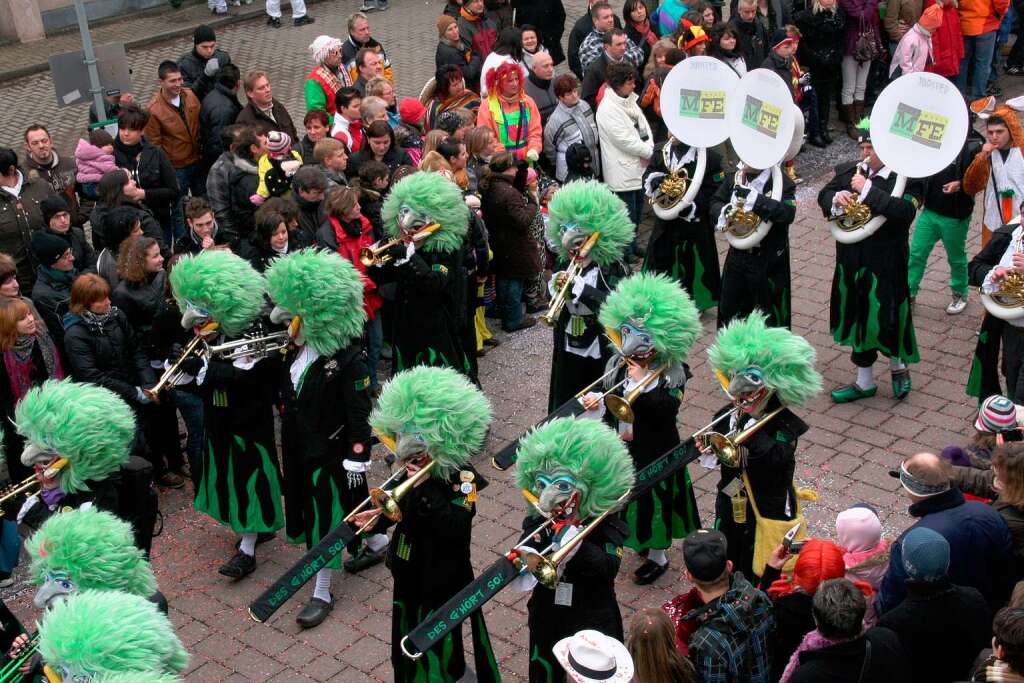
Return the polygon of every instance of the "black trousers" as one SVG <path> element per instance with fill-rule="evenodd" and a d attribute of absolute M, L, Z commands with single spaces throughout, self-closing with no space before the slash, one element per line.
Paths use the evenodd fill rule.
<path fill-rule="evenodd" d="M 1003 326 L 1002 341 L 1002 368 L 1007 386 L 1007 397 L 1017 403 L 1024 403 L 1024 329 L 1005 322 Z"/>

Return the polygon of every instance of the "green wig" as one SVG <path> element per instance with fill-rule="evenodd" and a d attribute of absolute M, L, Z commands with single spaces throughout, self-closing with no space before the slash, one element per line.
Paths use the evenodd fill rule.
<path fill-rule="evenodd" d="M 174 296 L 182 313 L 190 306 L 206 309 L 213 320 L 220 324 L 220 328 L 227 336 L 237 336 L 244 332 L 260 314 L 264 307 L 265 279 L 247 261 L 228 251 L 222 250 L 204 250 L 198 254 L 185 257 L 174 266 L 170 273 L 170 282 Z"/>
<path fill-rule="evenodd" d="M 31 573 L 37 586 L 43 584 L 46 572 L 59 570 L 69 573 L 77 589 L 116 590 L 147 598 L 157 591 L 157 584 L 150 566 L 141 550 L 136 547 L 132 530 L 130 525 L 108 512 L 91 508 L 70 511 L 50 517 L 26 543 L 31 559 Z"/>
<path fill-rule="evenodd" d="M 68 459 L 68 463 L 59 472 L 59 486 L 67 494 L 89 490 L 86 481 L 102 479 L 118 471 L 128 460 L 135 431 L 135 419 L 131 408 L 112 391 L 96 385 L 65 380 L 48 380 L 38 387 L 29 390 L 15 408 L 15 423 L 18 433 L 29 443 Z"/>
<path fill-rule="evenodd" d="M 131 672 L 108 674 L 102 675 L 94 679 L 92 683 L 183 683 L 184 679 L 179 676 L 165 673 L 149 671 L 142 671 L 140 672 Z"/>
<path fill-rule="evenodd" d="M 381 216 L 388 237 L 393 240 L 399 236 L 398 213 L 404 205 L 439 224 L 441 228 L 423 241 L 418 248 L 428 252 L 450 253 L 459 249 L 468 230 L 470 216 L 468 208 L 464 203 L 461 190 L 455 183 L 436 173 L 420 171 L 405 177 L 392 187 L 382 205 Z"/>
<path fill-rule="evenodd" d="M 85 590 L 54 604 L 44 615 L 39 628 L 39 651 L 45 661 L 54 667 L 63 666 L 76 667 L 94 675 L 149 671 L 176 674 L 184 670 L 188 662 L 188 655 L 168 618 L 159 612 L 157 606 L 143 597 L 116 591 Z"/>
<path fill-rule="evenodd" d="M 351 340 L 361 337 L 367 316 L 363 306 L 364 285 L 361 274 L 350 262 L 336 253 L 324 250 L 304 249 L 274 260 L 265 273 L 269 293 L 275 304 L 289 313 L 302 317 L 302 333 L 309 345 L 321 355 L 328 356 L 349 344 Z"/>
<path fill-rule="evenodd" d="M 599 313 L 599 320 L 603 326 L 617 331 L 622 324 L 630 324 L 648 332 L 658 356 L 664 363 L 672 364 L 684 362 L 692 346 L 701 333 L 699 314 L 692 300 L 679 284 L 662 274 L 638 273 L 620 281 L 601 306 Z"/>
<path fill-rule="evenodd" d="M 784 328 L 767 326 L 765 315 L 757 310 L 745 319 L 736 318 L 719 331 L 714 342 L 707 351 L 712 368 L 730 378 L 736 373 L 746 368 L 756 367 L 761 370 L 765 385 L 776 392 L 784 405 L 801 406 L 822 389 L 822 378 L 815 368 L 816 353 L 812 346 L 802 337 Z"/>
<path fill-rule="evenodd" d="M 446 478 L 469 461 L 470 457 L 482 448 L 492 417 L 492 409 L 485 395 L 464 376 L 453 369 L 440 367 L 418 366 L 398 373 L 383 386 L 377 406 L 369 418 L 371 426 L 380 433 L 393 437 L 400 433 L 408 434 L 417 433 L 426 441 L 428 454 L 437 463 L 433 475 Z"/>
<path fill-rule="evenodd" d="M 529 431 L 521 440 L 518 447 L 516 481 L 518 487 L 533 491 L 538 473 L 566 469 L 575 475 L 580 493 L 580 518 L 586 520 L 597 516 L 606 510 L 620 506 L 618 500 L 633 487 L 635 475 L 632 458 L 616 432 L 599 420 L 584 418 L 557 418 Z"/>
<path fill-rule="evenodd" d="M 549 205 L 548 239 L 557 245 L 559 254 L 564 258 L 569 257 L 561 240 L 561 226 L 575 225 L 587 235 L 599 230 L 600 236 L 590 252 L 590 258 L 601 267 L 622 259 L 626 248 L 634 238 L 635 228 L 631 221 L 625 204 L 604 184 L 595 180 L 579 180 L 567 183 L 554 193 Z"/>

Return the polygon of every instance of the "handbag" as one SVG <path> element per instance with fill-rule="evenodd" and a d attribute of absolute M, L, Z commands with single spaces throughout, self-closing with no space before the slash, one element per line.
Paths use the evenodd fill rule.
<path fill-rule="evenodd" d="M 753 573 L 758 577 L 762 576 L 768 561 L 772 553 L 781 543 L 787 532 L 798 522 L 801 526 L 794 540 L 806 538 L 807 523 L 803 513 L 799 495 L 793 495 L 796 510 L 793 520 L 777 520 L 763 517 L 760 513 L 745 469 L 742 476 L 748 499 L 754 514 L 755 522 L 755 541 L 752 562 Z M 792 572 L 796 559 L 795 555 L 787 559 L 783 567 L 783 573 Z"/>
<path fill-rule="evenodd" d="M 857 38 L 854 47 L 852 55 L 858 63 L 863 63 L 870 62 L 880 57 L 882 51 L 882 47 L 873 26 L 861 17 Z"/>

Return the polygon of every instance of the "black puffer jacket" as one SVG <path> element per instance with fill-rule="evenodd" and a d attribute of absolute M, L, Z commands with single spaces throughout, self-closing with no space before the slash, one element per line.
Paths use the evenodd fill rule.
<path fill-rule="evenodd" d="M 217 84 L 201 101 L 200 122 L 201 141 L 203 152 L 203 157 L 207 164 L 211 164 L 225 151 L 221 143 L 221 132 L 225 127 L 234 123 L 242 108 L 234 91 L 230 91 L 221 84 Z"/>
<path fill-rule="evenodd" d="M 171 210 L 179 198 L 179 189 L 174 169 L 167 155 L 160 149 L 142 139 L 139 144 L 132 146 L 124 145 L 118 137 L 114 144 L 114 155 L 117 166 L 126 170 L 140 188 L 146 191 L 144 203 L 152 212 L 157 221 L 167 234 L 171 234 Z M 167 246 L 161 233 L 160 240 L 162 245 Z"/>
<path fill-rule="evenodd" d="M 90 224 L 92 228 L 92 243 L 97 252 L 109 247 L 105 238 L 107 216 L 114 207 L 103 204 L 97 202 L 90 215 Z M 126 200 L 122 202 L 121 206 L 129 206 L 136 209 L 144 236 L 153 238 L 160 242 L 162 251 L 165 247 L 162 228 L 150 209 L 146 206 Z"/>
<path fill-rule="evenodd" d="M 136 387 L 149 387 L 155 383 L 154 372 L 137 341 L 133 330 L 124 313 L 117 309 L 113 309 L 103 324 L 89 324 L 81 316 L 69 313 L 64 318 L 65 342 L 72 378 L 76 381 L 93 383 L 112 390 L 132 406 L 139 406 Z"/>
<path fill-rule="evenodd" d="M 73 274 L 65 274 L 40 266 L 35 283 L 31 291 L 31 299 L 46 326 L 57 349 L 62 355 L 62 361 L 66 362 L 67 356 L 64 352 L 64 329 L 62 321 L 68 310 Z"/>
<path fill-rule="evenodd" d="M 166 284 L 166 271 L 161 270 L 142 283 L 129 282 L 123 278 L 111 294 L 111 302 L 122 311 L 135 332 L 137 342 L 148 360 L 161 360 L 167 357 L 170 345 L 166 340 L 159 339 L 154 332 L 154 322 L 167 308 L 164 292 Z"/>
<path fill-rule="evenodd" d="M 435 55 L 435 68 L 439 69 L 444 65 L 452 64 L 460 67 L 468 87 L 475 90 L 478 86 L 482 67 L 482 60 L 478 54 L 471 51 L 470 47 L 463 42 L 459 48 L 439 40 Z"/>
<path fill-rule="evenodd" d="M 236 154 L 234 158 L 234 164 L 229 177 L 230 193 L 230 210 L 232 214 L 234 233 L 232 237 L 237 238 L 237 243 L 244 241 L 255 229 L 254 216 L 256 208 L 249 199 L 256 192 L 259 182 L 258 170 L 255 163 L 241 157 Z"/>
<path fill-rule="evenodd" d="M 17 267 L 17 277 L 23 290 L 30 291 L 35 280 L 37 263 L 30 250 L 31 233 L 43 227 L 42 213 L 39 205 L 42 200 L 54 194 L 51 186 L 43 179 L 32 180 L 25 177 L 20 194 L 17 198 L 7 191 L 0 192 L 0 252 L 6 253 L 14 259 Z"/>
<path fill-rule="evenodd" d="M 200 100 L 215 87 L 217 71 L 213 77 L 205 75 L 205 68 L 208 60 L 199 56 L 194 49 L 179 58 L 178 65 L 183 77 L 184 85 L 192 90 Z M 218 60 L 218 69 L 232 62 L 227 51 L 216 48 L 212 57 Z"/>

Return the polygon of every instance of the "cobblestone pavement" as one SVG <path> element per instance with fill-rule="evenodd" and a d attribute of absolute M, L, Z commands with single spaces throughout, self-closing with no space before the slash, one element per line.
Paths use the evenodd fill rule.
<path fill-rule="evenodd" d="M 235 537 L 191 509 L 189 494 L 181 491 L 161 493 L 165 524 L 163 534 L 155 540 L 153 561 L 159 581 L 171 604 L 171 617 L 192 656 L 188 681 L 389 681 L 390 577 L 382 565 L 355 576 L 335 577 L 336 608 L 326 623 L 311 631 L 300 631 L 293 620 L 310 590 L 305 590 L 267 624 L 255 624 L 246 616 L 245 605 L 297 559 L 299 552 L 277 539 L 260 547 L 257 573 L 239 584 L 228 583 L 215 570 L 234 551 Z M 829 536 L 836 513 L 859 500 L 878 505 L 888 534 L 897 534 L 908 522 L 905 504 L 887 470 L 915 451 L 936 449 L 963 440 L 974 408 L 963 390 L 981 310 L 976 293 L 965 314 L 947 317 L 944 255 L 940 246 L 934 254 L 914 314 L 922 361 L 913 368 L 914 391 L 903 403 L 893 400 L 884 367 L 879 366 L 880 390 L 875 398 L 852 405 L 831 405 L 824 395 L 797 412 L 812 426 L 799 445 L 797 475 L 800 485 L 818 490 L 821 499 L 805 508 L 815 534 Z M 808 171 L 827 168 L 837 155 L 853 151 L 848 141 L 829 154 L 809 154 L 800 161 L 809 182 L 798 190 L 798 218 L 791 228 L 794 328 L 815 346 L 827 388 L 850 381 L 853 371 L 845 353 L 833 344 L 826 325 L 835 248 L 814 202 L 821 180 Z M 539 326 L 511 337 L 497 333 L 504 343 L 481 360 L 482 385 L 496 407 L 489 451 L 515 438 L 543 416 L 547 390 L 551 332 Z M 219 38 L 242 68 L 267 66 L 277 94 L 295 115 L 301 113 L 301 81 L 308 69 L 304 48 L 320 32 L 344 33 L 344 18 L 355 4 L 335 1 L 313 6 L 316 25 L 271 31 L 255 20 L 221 29 Z M 430 74 L 441 0 L 394 0 L 388 13 L 371 15 L 375 35 L 390 49 L 401 93 L 415 93 Z M 0 87 L 4 115 L 0 127 L 0 144 L 19 143 L 20 129 L 38 119 L 51 125 L 62 149 L 69 149 L 87 115 L 83 107 L 55 112 L 49 75 L 39 75 Z M 491 471 L 487 455 L 475 459 L 492 483 L 480 499 L 474 532 L 474 565 L 480 570 L 513 544 L 525 507 L 508 474 Z M 506 590 L 485 609 L 496 653 L 509 680 L 526 680 L 526 597 Z M 681 432 L 689 435 L 726 401 L 706 365 L 705 350 L 715 329 L 712 316 L 690 360 L 693 375 L 680 416 Z M 635 587 L 627 577 L 640 561 L 627 554 L 616 589 L 627 621 L 636 609 L 661 604 L 684 588 L 678 544 L 671 554 L 672 569 L 651 587 Z M 184 52 L 190 42 L 181 40 L 130 53 L 140 93 L 146 98 L 158 60 Z M 36 617 L 22 566 L 17 584 L 2 595 L 29 625 Z M 715 473 L 691 467 L 704 523 L 711 523 Z M 968 240 L 971 254 L 980 247 L 977 222 Z M 571 17 L 581 13 L 582 0 L 566 2 Z M 370 480 L 382 480 L 386 473 L 378 465 Z"/>

